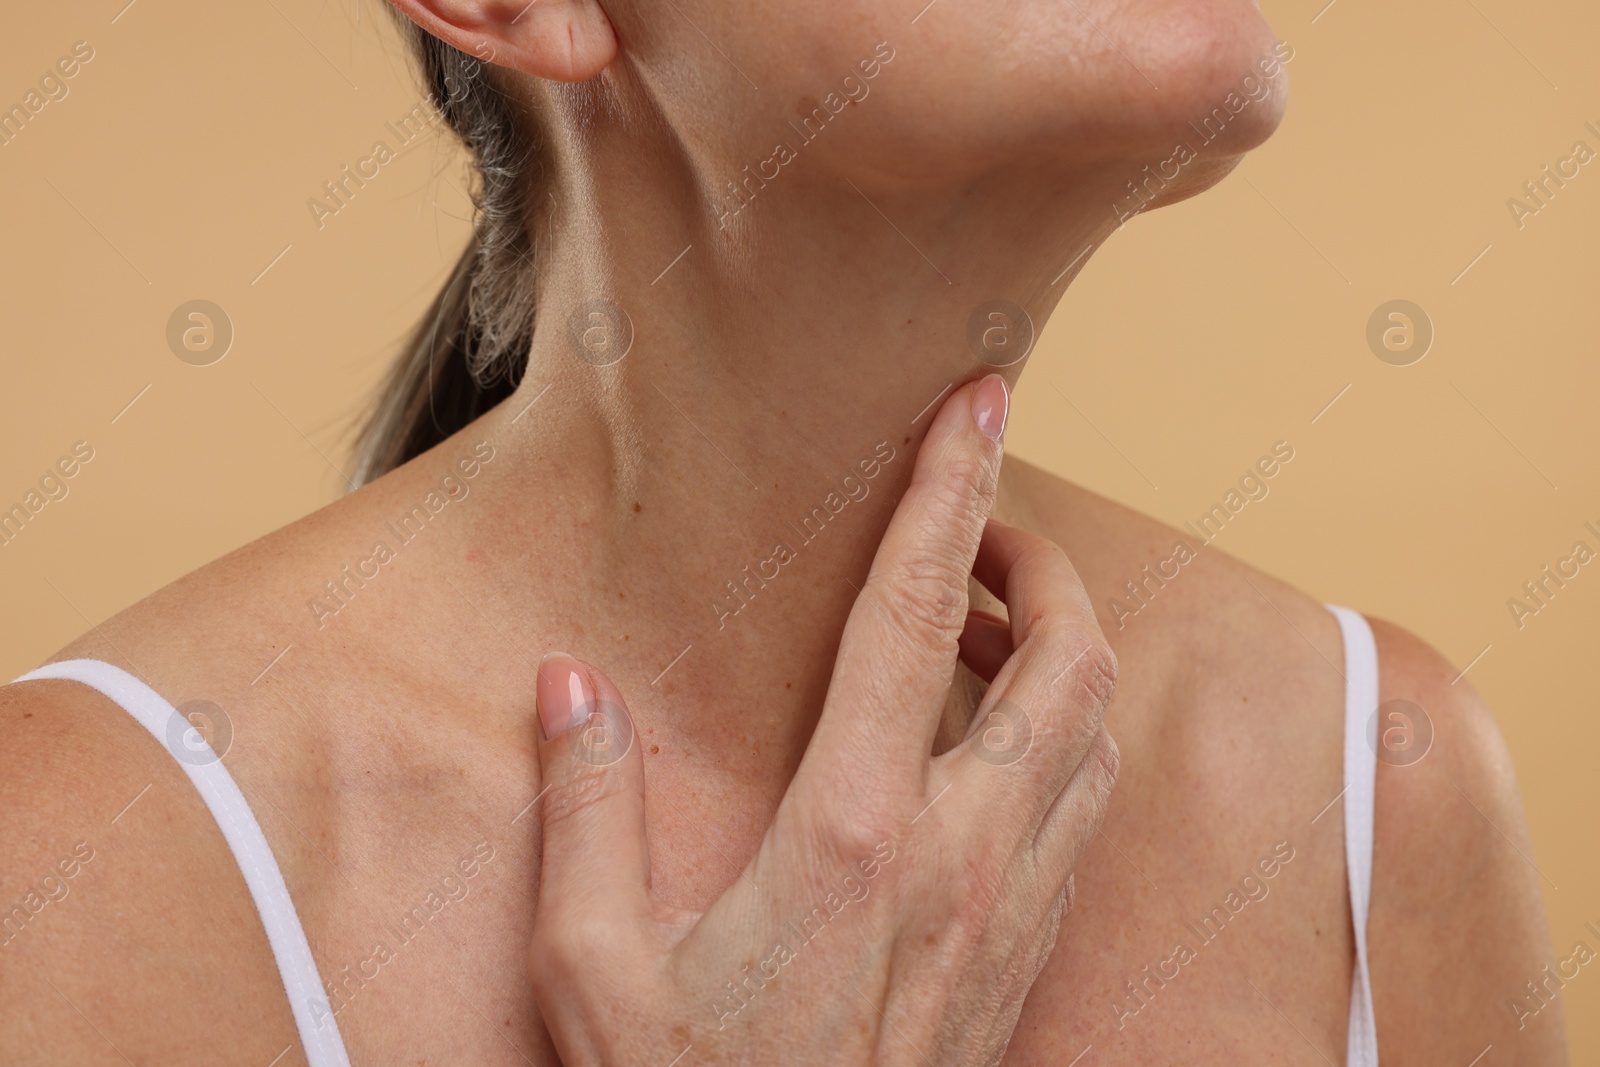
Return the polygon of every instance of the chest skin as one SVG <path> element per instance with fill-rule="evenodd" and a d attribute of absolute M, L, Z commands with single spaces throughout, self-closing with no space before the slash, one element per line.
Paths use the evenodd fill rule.
<path fill-rule="evenodd" d="M 1122 643 L 1123 678 L 1107 720 L 1122 750 L 1122 770 L 1107 818 L 1076 871 L 1076 897 L 1049 963 L 1032 990 L 1005 1062 L 1011 1064 L 1205 1063 L 1342 1061 L 1352 956 L 1344 859 L 1339 764 L 1342 709 L 1320 685 L 1324 717 L 1287 713 L 1283 701 L 1307 698 L 1294 687 L 1278 697 L 1269 678 L 1194 687 L 1174 707 L 1170 690 L 1140 681 L 1138 644 Z M 527 805 L 538 789 L 531 752 L 506 742 L 491 756 L 465 734 L 454 752 L 450 737 L 432 729 L 426 758 L 399 728 L 378 753 L 363 739 L 372 771 L 338 783 L 309 780 L 246 784 L 246 793 L 289 794 L 324 814 L 275 841 L 330 994 L 330 1002 L 354 1062 L 557 1062 L 528 993 L 525 952 L 538 883 L 538 824 Z M 666 900 L 704 908 L 733 880 L 765 828 L 780 791 L 714 775 L 658 727 L 642 723 L 654 881 Z M 953 695 L 955 720 L 968 713 L 975 691 Z M 441 723 L 468 710 L 440 708 Z"/>
<path fill-rule="evenodd" d="M 300 644 L 260 679 L 260 635 L 275 628 L 251 619 L 244 595 L 219 608 L 215 588 L 260 588 L 264 614 L 282 607 L 278 589 L 299 587 L 252 557 L 200 573 L 91 634 L 66 653 L 115 659 L 124 651 L 174 704 L 202 695 L 230 709 L 236 731 L 227 762 L 263 827 L 300 915 L 353 1063 L 557 1063 L 529 991 L 526 954 L 539 881 L 538 776 L 529 648 L 556 647 L 569 636 L 487 623 L 496 602 L 454 571 L 454 592 L 417 557 L 417 573 L 368 588 L 331 638 Z M 1075 904 L 1023 1012 L 1007 1064 L 1342 1062 L 1352 957 L 1341 811 L 1343 712 L 1337 625 L 1323 608 L 1216 555 L 1192 563 L 1127 627 L 1101 613 L 1122 672 L 1106 722 L 1123 755 L 1108 815 L 1077 868 Z M 128 797 L 150 783 L 173 804 L 130 852 L 152 866 L 164 855 L 197 901 L 230 918 L 181 943 L 159 933 L 162 909 L 151 904 L 150 935 L 126 960 L 102 948 L 86 971 L 153 998 L 103 1018 L 128 1046 L 144 1028 L 153 1048 L 169 1048 L 164 981 L 211 1005 L 194 1024 L 224 1046 L 245 1026 L 285 1066 L 301 1055 L 283 991 L 236 866 L 172 759 L 154 744 L 127 772 Z M 753 692 L 710 707 L 723 745 L 674 731 L 671 684 L 633 709 L 645 762 L 653 884 L 668 903 L 703 909 L 734 880 L 770 821 L 801 746 L 741 724 Z M 1052 537 L 1068 550 L 1098 608 L 1172 542 L 1156 526 L 1083 494 L 1059 506 L 1020 508 L 1000 517 Z M 454 676 L 412 665 L 400 649 L 429 649 L 442 627 L 473 635 L 473 651 Z M 102 894 L 108 927 L 117 929 L 134 884 L 108 882 Z M 957 737 L 976 697 L 969 678 L 946 713 Z M 819 706 L 828 673 L 823 663 L 802 702 Z M 604 634 L 616 657 L 646 642 Z M 217 666 L 249 663 L 234 682 L 218 679 Z"/>

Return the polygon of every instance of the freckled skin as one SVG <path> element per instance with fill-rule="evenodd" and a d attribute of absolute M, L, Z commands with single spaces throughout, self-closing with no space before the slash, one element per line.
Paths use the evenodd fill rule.
<path fill-rule="evenodd" d="M 1123 674 L 1108 720 L 1117 730 L 1124 768 L 1109 816 L 1076 875 L 1076 903 L 1020 1023 L 1007 1064 L 1064 1063 L 1091 1042 L 1107 1062 L 1245 1062 L 1277 1015 L 1238 991 L 1246 977 L 1336 1061 L 1341 1049 L 1350 957 L 1339 809 L 1312 826 L 1309 819 L 1340 790 L 1341 685 L 1325 661 L 1239 578 L 1245 572 L 1327 657 L 1340 655 L 1335 625 L 1318 604 L 1217 554 L 1188 567 L 1160 607 L 1124 630 L 1107 625 Z M 181 648 L 236 639 L 240 616 L 198 606 L 221 601 L 210 590 L 294 580 L 296 553 L 267 559 L 257 547 L 112 620 L 64 655 L 114 655 L 101 638 L 137 657 L 169 691 L 220 691 L 241 729 L 229 764 L 248 795 L 274 800 L 261 814 L 320 957 L 343 960 L 371 938 L 362 916 L 402 912 L 416 883 L 404 872 L 445 870 L 463 840 L 537 791 L 515 716 L 488 717 L 457 688 L 434 686 L 374 612 L 360 646 L 324 648 L 264 694 L 223 678 Z M 184 990 L 183 974 L 220 975 L 234 995 L 211 1018 L 218 1042 L 246 1021 L 279 1050 L 294 1037 L 275 974 L 230 858 L 166 754 L 139 743 L 125 716 L 78 689 L 49 682 L 0 693 L 14 737 L 42 718 L 57 724 L 56 749 L 91 751 L 106 770 L 74 793 L 40 790 L 66 809 L 113 810 L 153 779 L 154 820 L 125 820 L 123 848 L 170 858 L 191 890 L 227 902 L 228 923 L 204 944 L 157 942 L 115 965 L 162 995 Z M 390 1062 L 424 1047 L 433 1058 L 466 1053 L 495 1057 L 492 1041 L 448 1025 L 456 1007 L 438 998 L 432 976 L 445 968 L 468 997 L 505 1005 L 512 1040 L 539 1064 L 554 1064 L 527 996 L 518 953 L 537 881 L 537 841 L 500 832 L 497 857 L 459 906 L 470 922 L 409 952 L 416 965 L 385 972 L 340 1020 L 355 1058 Z M 776 794 L 769 785 L 682 778 L 685 757 L 651 746 L 650 785 L 670 795 L 651 814 L 658 875 L 685 904 L 704 906 L 730 875 L 725 850 L 749 846 Z M 1003 478 L 1003 520 L 1052 535 L 1067 545 L 1096 602 L 1105 601 L 1132 564 L 1166 548 L 1172 532 L 1016 462 Z M 1119 1029 L 1112 1004 L 1212 904 L 1277 840 L 1292 839 L 1297 856 L 1246 911 Z M 165 878 L 139 879 L 110 850 L 105 895 L 38 936 L 36 951 L 74 953 L 76 929 L 147 895 L 172 891 Z M 1417 856 L 1382 844 L 1408 817 L 1396 809 L 1421 780 L 1380 775 L 1378 872 L 1400 897 L 1431 893 Z M 1394 902 L 1378 897 L 1372 919 L 1379 1025 L 1416 952 Z M 1449 690 L 1449 674 L 1407 636 L 1379 627 L 1386 697 Z M 1483 728 L 1468 708 L 1458 723 L 1429 695 L 1439 730 L 1440 770 L 1490 804 L 1469 738 Z M 392 755 L 338 740 L 366 737 L 424 692 L 441 714 Z M 408 682 L 380 702 L 352 700 L 373 665 Z M 1498 907 L 1503 921 L 1527 912 L 1519 893 L 1493 890 L 1493 900 L 1461 905 L 1470 917 Z M 1469 856 L 1486 845 L 1444 811 L 1437 816 Z M 948 714 L 960 729 L 981 686 L 958 687 Z M 270 594 L 232 599 L 232 613 L 270 611 Z M 437 796 L 414 785 L 447 768 L 456 784 Z M 338 722 L 296 717 L 300 708 L 346 708 Z M 345 881 L 321 852 L 372 876 Z M 307 688 L 308 677 L 343 677 L 336 692 Z M 640 711 L 644 731 L 671 730 L 670 720 Z M 355 791 L 330 788 L 356 771 L 371 784 Z M 465 973 L 450 968 L 458 951 L 481 964 Z M 132 1013 L 115 1022 L 135 1036 L 141 1025 Z M 766 746 L 758 736 L 744 741 L 756 760 Z M 382 860 L 384 847 L 408 859 L 398 866 Z M 514 688 L 487 706 L 521 702 Z M 1515 970 L 1537 973 L 1536 953 Z M 1389 1047 L 1406 1047 L 1397 1023 Z M 405 593 L 390 602 L 405 617 Z"/>
<path fill-rule="evenodd" d="M 337 1016 L 353 1062 L 557 1063 L 528 988 L 526 949 L 539 886 L 538 820 L 517 817 L 539 793 L 531 692 L 538 655 L 562 648 L 601 664 L 619 682 L 651 751 L 646 788 L 653 883 L 672 905 L 704 909 L 739 873 L 806 750 L 848 613 L 926 427 L 911 416 L 981 360 L 963 341 L 972 307 L 1005 294 L 1043 326 L 1070 278 L 1062 268 L 1113 234 L 1127 183 L 1258 70 L 1274 36 L 1249 0 L 1107 0 L 938 3 L 917 19 L 897 4 L 685 1 L 687 19 L 624 1 L 605 7 L 624 52 L 581 87 L 526 79 L 567 186 L 549 189 L 539 268 L 552 309 L 600 285 L 630 308 L 644 342 L 602 381 L 538 329 L 520 396 L 381 481 L 169 585 L 61 650 L 134 668 L 173 700 L 200 694 L 229 710 L 236 734 L 227 762 L 275 851 L 325 977 L 372 954 L 373 940 L 480 839 L 496 849 L 460 899 Z M 1340 807 L 1313 821 L 1343 786 L 1341 649 L 1334 619 L 1314 600 L 1209 549 L 1124 627 L 1107 606 L 1133 575 L 1170 553 L 1176 532 L 1014 459 L 1005 462 L 995 517 L 1059 542 L 1077 567 L 1122 668 L 1107 723 L 1123 754 L 1112 808 L 1074 877 L 1076 902 L 1019 1022 L 1007 1065 L 1091 1064 L 1341 1062 L 1352 958 Z M 273 960 L 230 852 L 175 762 L 122 712 L 77 686 L 49 681 L 0 690 L 0 880 L 0 899 L 58 857 L 57 828 L 105 826 L 104 859 L 0 960 L 0 1048 L 49 1047 L 53 1063 L 122 1062 L 41 976 L 48 975 L 134 1063 L 303 1063 Z M 1377 626 L 1384 699 L 1412 699 L 1434 717 L 1437 750 L 1412 768 L 1380 767 L 1371 941 L 1374 995 L 1384 1063 L 1466 1063 L 1492 1042 L 1482 1065 L 1565 1062 L 1558 1005 L 1518 1032 L 1503 1005 L 1548 957 L 1538 886 L 1483 816 L 1527 852 L 1513 774 L 1489 715 L 1433 651 L 1396 628 Z M 498 451 L 466 499 L 322 630 L 307 622 L 303 599 L 384 522 L 412 505 L 465 446 L 492 438 Z M 819 499 L 818 485 L 898 435 L 900 454 L 785 579 L 724 628 L 705 605 L 722 580 Z M 706 192 L 768 156 L 788 117 L 770 101 L 817 101 L 885 43 L 870 97 L 837 117 L 727 226 Z M 1293 844 L 1294 862 L 1129 1019 L 1114 1007 L 1277 842 Z M 1219 182 L 1282 118 L 1287 75 L 1281 66 L 1265 99 L 1243 110 L 1147 207 L 1180 201 Z M 959 743 L 984 687 L 958 670 L 940 743 Z M 552 61 L 572 68 L 590 37 L 562 31 Z M 512 415 L 549 381 L 552 401 L 513 428 Z M 1472 930 L 1472 961 L 1439 950 Z M 655 285 L 655 272 L 688 245 L 696 249 Z M 563 8 L 541 3 L 523 29 Z M 973 608 L 1001 607 L 974 589 Z"/>

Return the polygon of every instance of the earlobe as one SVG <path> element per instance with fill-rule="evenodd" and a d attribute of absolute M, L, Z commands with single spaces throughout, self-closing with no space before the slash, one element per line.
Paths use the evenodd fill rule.
<path fill-rule="evenodd" d="M 392 4 L 421 28 L 459 50 L 487 62 L 541 78 L 569 82 L 585 81 L 603 71 L 615 57 L 619 46 L 612 24 L 597 0 L 389 0 Z"/>

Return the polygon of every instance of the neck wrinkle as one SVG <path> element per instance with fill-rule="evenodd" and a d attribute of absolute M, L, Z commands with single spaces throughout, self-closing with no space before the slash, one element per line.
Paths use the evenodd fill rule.
<path fill-rule="evenodd" d="M 498 476 L 507 492 L 486 493 L 469 520 L 507 563 L 494 578 L 534 634 L 607 670 L 633 708 L 673 705 L 676 725 L 711 736 L 728 724 L 689 709 L 739 702 L 751 709 L 743 727 L 799 754 L 814 722 L 846 616 L 910 473 L 938 397 L 991 369 L 967 343 L 968 323 L 979 304 L 1002 298 L 1027 308 L 1038 331 L 1069 279 L 1061 269 L 1115 226 L 1103 182 L 1088 179 L 1074 192 L 1024 198 L 1002 179 L 942 196 L 864 188 L 797 171 L 765 189 L 728 230 L 699 195 L 700 174 L 683 166 L 677 144 L 615 151 L 596 133 L 584 182 L 567 182 L 550 216 L 540 271 L 540 310 L 526 373 L 514 396 L 469 432 L 490 434 L 505 459 Z M 588 348 L 575 336 L 584 325 L 599 331 Z M 620 353 L 626 323 L 632 340 L 616 363 L 595 365 Z M 1021 365 L 1002 371 L 1014 383 Z"/>

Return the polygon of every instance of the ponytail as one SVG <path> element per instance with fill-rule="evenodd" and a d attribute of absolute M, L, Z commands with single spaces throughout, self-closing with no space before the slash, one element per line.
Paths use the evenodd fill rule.
<path fill-rule="evenodd" d="M 476 166 L 475 232 L 445 285 L 405 345 L 399 360 L 381 386 L 357 436 L 355 485 L 364 485 L 438 444 L 511 395 L 526 368 L 534 321 L 534 271 L 529 231 L 541 167 L 526 109 L 499 83 L 497 70 L 435 38 L 390 6 L 418 60 L 431 100 L 468 150 Z"/>

